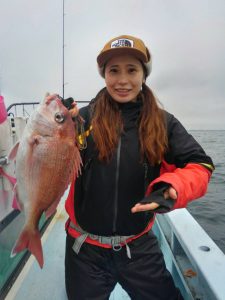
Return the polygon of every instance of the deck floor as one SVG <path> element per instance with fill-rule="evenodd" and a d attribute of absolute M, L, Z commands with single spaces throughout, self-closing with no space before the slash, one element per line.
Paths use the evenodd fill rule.
<path fill-rule="evenodd" d="M 38 264 L 32 254 L 31 256 L 17 279 L 5 299 L 6 300 L 25 300 L 23 299 L 35 300 L 39 299 L 46 300 L 52 299 L 57 300 L 66 300 L 67 298 L 65 290 L 64 275 L 64 265 L 65 245 L 66 233 L 65 235 L 64 225 L 67 218 L 67 215 L 64 208 L 64 201 L 62 200 L 58 208 L 55 216 L 46 230 L 42 238 L 43 251 L 44 255 L 44 265 L 43 269 L 40 269 Z M 130 299 L 126 292 L 122 289 L 120 285 L 116 285 L 116 286 L 110 297 L 110 300 L 126 300 Z"/>

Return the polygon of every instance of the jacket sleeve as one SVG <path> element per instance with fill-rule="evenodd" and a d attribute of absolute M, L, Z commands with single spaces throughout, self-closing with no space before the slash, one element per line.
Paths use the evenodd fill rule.
<path fill-rule="evenodd" d="M 182 125 L 173 115 L 166 113 L 168 138 L 168 150 L 162 163 L 161 162 L 160 176 L 151 182 L 147 190 L 146 195 L 150 194 L 156 184 L 163 182 L 170 184 L 177 192 L 178 196 L 173 208 L 182 208 L 187 206 L 188 202 L 201 197 L 206 193 L 209 180 L 214 169 L 213 163 L 211 159 L 205 152 L 195 139 L 185 129 Z"/>

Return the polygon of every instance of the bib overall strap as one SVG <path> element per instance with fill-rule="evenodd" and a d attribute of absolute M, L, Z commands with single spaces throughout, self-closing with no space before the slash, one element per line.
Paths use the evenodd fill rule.
<path fill-rule="evenodd" d="M 126 241 L 130 238 L 135 236 L 134 235 L 126 236 L 100 236 L 89 233 L 83 230 L 80 226 L 70 222 L 70 227 L 74 229 L 81 234 L 78 238 L 76 238 L 72 247 L 75 253 L 78 254 L 84 242 L 86 241 L 87 237 L 91 238 L 92 240 L 96 240 L 101 244 L 106 244 L 111 246 L 114 251 L 119 251 L 123 248 L 121 244 L 125 244 L 128 258 L 131 258 L 131 253 L 130 248 Z"/>

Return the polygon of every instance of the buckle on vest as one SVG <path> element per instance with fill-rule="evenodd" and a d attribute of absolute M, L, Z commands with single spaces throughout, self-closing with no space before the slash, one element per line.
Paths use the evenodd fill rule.
<path fill-rule="evenodd" d="M 112 247 L 114 251 L 119 251 L 123 248 L 122 247 L 119 243 L 118 245 L 113 245 Z"/>

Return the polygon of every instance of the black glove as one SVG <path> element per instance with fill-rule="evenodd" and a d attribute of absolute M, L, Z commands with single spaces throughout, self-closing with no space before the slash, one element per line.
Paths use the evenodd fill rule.
<path fill-rule="evenodd" d="M 147 196 L 140 201 L 139 203 L 144 204 L 148 204 L 154 202 L 160 205 L 159 207 L 153 210 L 152 211 L 152 212 L 163 213 L 169 212 L 173 207 L 175 203 L 175 200 L 170 198 L 166 199 L 164 197 L 164 193 L 171 185 L 167 183 L 163 182 L 160 182 L 153 187 L 153 192 L 148 196 Z"/>
<path fill-rule="evenodd" d="M 68 99 L 62 99 L 64 98 L 60 97 L 62 104 L 69 110 L 74 107 L 72 105 L 74 101 L 75 100 L 71 97 L 67 98 Z"/>

